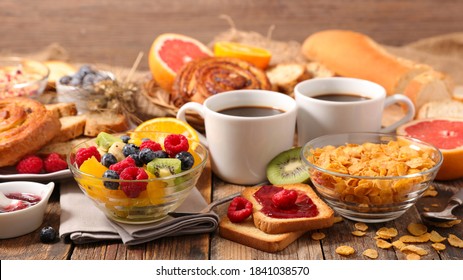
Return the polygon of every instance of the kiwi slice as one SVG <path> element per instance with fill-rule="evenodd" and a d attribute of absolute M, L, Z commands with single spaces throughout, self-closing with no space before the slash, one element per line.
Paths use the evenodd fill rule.
<path fill-rule="evenodd" d="M 97 135 L 96 140 L 96 144 L 100 150 L 107 151 L 114 143 L 118 142 L 122 142 L 122 140 L 118 137 L 105 132 L 101 132 Z"/>
<path fill-rule="evenodd" d="M 306 182 L 309 178 L 309 174 L 307 168 L 300 157 L 301 147 L 296 147 L 282 152 L 273 158 L 268 164 L 266 169 L 266 173 L 268 181 L 273 184 L 287 184 L 302 183 Z"/>
<path fill-rule="evenodd" d="M 155 158 L 155 159 L 148 163 L 147 166 L 147 170 L 154 175 L 159 178 L 160 177 L 164 177 L 173 175 L 182 172 L 181 167 L 181 162 L 179 159 L 171 158 Z"/>

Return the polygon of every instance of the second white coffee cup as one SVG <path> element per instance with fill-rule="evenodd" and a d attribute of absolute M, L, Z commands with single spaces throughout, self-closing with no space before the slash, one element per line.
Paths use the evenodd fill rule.
<path fill-rule="evenodd" d="M 341 77 L 332 77 L 330 78 L 319 78 L 303 81 L 296 85 L 294 91 L 298 109 L 297 120 L 298 146 L 302 146 L 307 142 L 317 137 L 329 134 L 356 132 L 382 132 L 387 133 L 394 132 L 397 127 L 404 123 L 413 119 L 415 113 L 415 109 L 411 100 L 403 94 L 395 94 L 387 97 L 384 87 L 376 83 L 361 79 Z M 406 114 L 398 121 L 386 127 L 382 127 L 383 108 L 399 103 L 406 107 Z"/>
<path fill-rule="evenodd" d="M 203 104 L 192 102 L 184 104 L 177 113 L 177 118 L 186 122 L 186 112 L 193 111 L 197 113 L 204 119 L 206 135 L 199 134 L 201 142 L 208 147 L 211 157 L 212 170 L 219 178 L 230 183 L 246 185 L 258 184 L 266 180 L 266 167 L 273 157 L 281 152 L 291 148 L 294 144 L 294 138 L 296 122 L 296 113 L 297 109 L 295 100 L 289 96 L 277 92 L 262 90 L 235 90 L 214 95 L 206 99 Z"/>

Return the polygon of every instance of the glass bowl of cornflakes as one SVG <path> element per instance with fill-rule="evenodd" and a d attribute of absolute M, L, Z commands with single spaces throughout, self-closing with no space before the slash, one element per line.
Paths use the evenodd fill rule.
<path fill-rule="evenodd" d="M 17 57 L 0 57 L 0 98 L 13 97 L 19 97 L 17 96 L 25 97 L 36 98 L 43 93 L 47 85 L 49 74 L 49 68 L 41 62 L 29 59 Z"/>
<path fill-rule="evenodd" d="M 434 179 L 443 161 L 442 153 L 435 146 L 413 138 L 388 134 L 374 133 L 348 133 L 321 136 L 310 141 L 304 145 L 301 151 L 301 158 L 307 166 L 311 181 L 319 195 L 340 215 L 351 220 L 370 223 L 374 223 L 390 221 L 399 217 L 415 204 Z"/>

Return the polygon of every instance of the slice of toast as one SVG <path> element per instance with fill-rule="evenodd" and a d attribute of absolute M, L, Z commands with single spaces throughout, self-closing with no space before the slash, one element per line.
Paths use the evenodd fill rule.
<path fill-rule="evenodd" d="M 64 142 L 78 137 L 83 135 L 86 124 L 86 115 L 76 115 L 74 116 L 64 116 L 59 119 L 61 124 L 61 129 L 59 134 L 53 138 L 52 142 L 56 143 L 57 142 Z"/>
<path fill-rule="evenodd" d="M 226 216 L 221 219 L 219 226 L 219 233 L 221 237 L 259 250 L 271 253 L 281 251 L 292 243 L 305 233 L 305 231 L 292 232 L 279 234 L 268 234 L 256 228 L 251 217 L 240 223 L 233 223 Z"/>
<path fill-rule="evenodd" d="M 333 225 L 334 221 L 334 212 L 314 191 L 308 184 L 287 184 L 285 185 L 279 185 L 275 186 L 290 190 L 295 190 L 299 193 L 303 193 L 309 197 L 315 205 L 318 211 L 317 215 L 313 217 L 278 218 L 268 216 L 261 211 L 263 207 L 256 199 L 254 195 L 263 186 L 249 187 L 244 189 L 241 195 L 253 203 L 253 219 L 256 227 L 266 233 L 273 234 L 301 231 L 307 231 L 329 227 Z"/>

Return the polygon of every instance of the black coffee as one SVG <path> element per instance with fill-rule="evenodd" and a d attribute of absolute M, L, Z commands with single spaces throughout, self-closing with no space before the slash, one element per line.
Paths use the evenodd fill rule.
<path fill-rule="evenodd" d="M 359 101 L 368 100 L 371 98 L 364 96 L 358 95 L 358 94 L 338 93 L 326 93 L 328 94 L 323 94 L 315 96 L 312 97 L 312 98 L 320 100 L 338 102 L 354 102 Z"/>
<path fill-rule="evenodd" d="M 279 109 L 270 107 L 250 106 L 242 106 L 238 107 L 235 107 L 229 108 L 219 111 L 219 113 L 232 116 L 249 117 L 261 117 L 277 115 L 283 113 L 284 111 Z"/>

